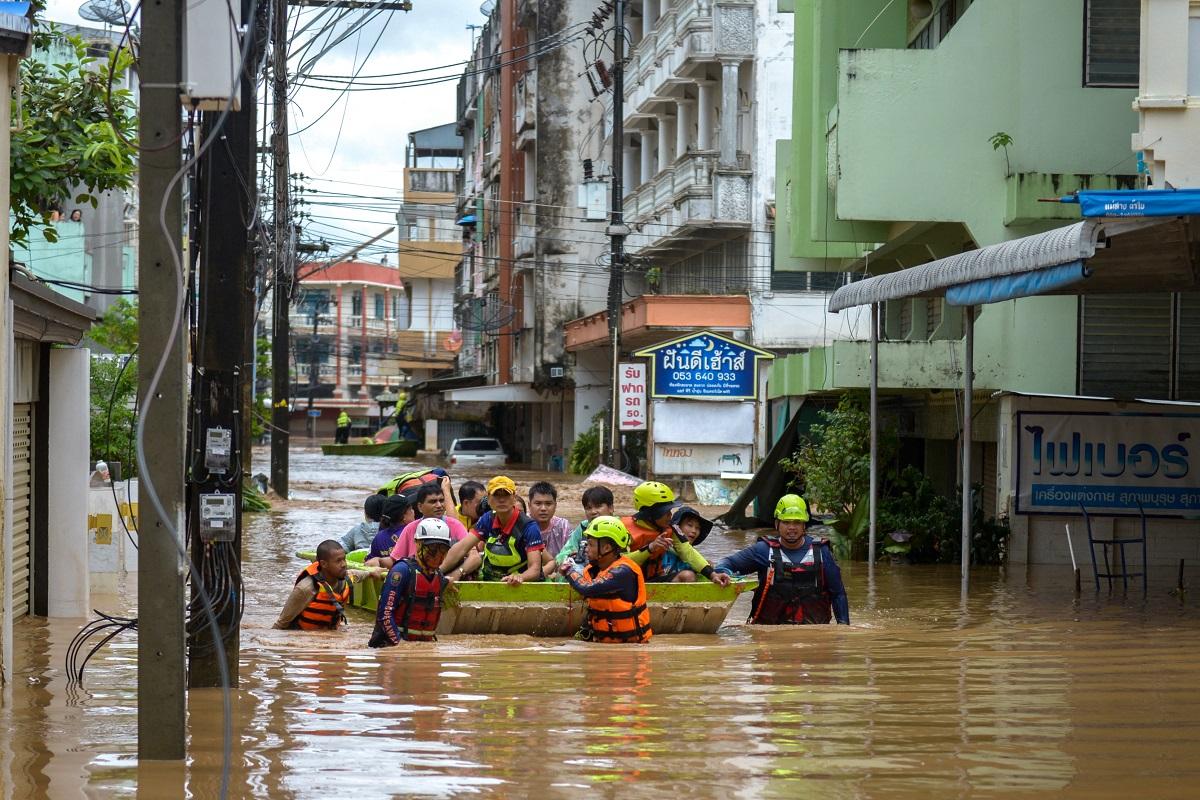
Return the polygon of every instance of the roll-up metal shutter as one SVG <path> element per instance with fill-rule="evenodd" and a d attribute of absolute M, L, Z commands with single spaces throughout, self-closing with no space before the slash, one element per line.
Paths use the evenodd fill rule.
<path fill-rule="evenodd" d="M 1171 399 L 1172 295 L 1168 293 L 1138 294 L 1084 295 L 1081 299 L 1081 323 L 1079 373 L 1080 394 L 1126 398 Z"/>
<path fill-rule="evenodd" d="M 13 502 L 12 599 L 14 619 L 24 616 L 28 613 L 30 592 L 30 534 L 32 499 L 32 404 L 13 404 L 13 479 L 12 494 Z"/>
<path fill-rule="evenodd" d="M 1176 399 L 1184 401 L 1200 402 L 1200 293 L 1190 292 L 1179 294 L 1177 341 L 1176 353 L 1177 391 Z"/>

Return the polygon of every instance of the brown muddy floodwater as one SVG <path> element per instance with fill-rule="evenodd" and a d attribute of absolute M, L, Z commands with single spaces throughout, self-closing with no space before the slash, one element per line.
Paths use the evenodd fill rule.
<path fill-rule="evenodd" d="M 968 603 L 960 603 L 958 573 L 951 568 L 881 566 L 871 597 L 864 564 L 845 565 L 853 627 L 755 628 L 744 626 L 745 597 L 716 636 L 658 636 L 647 646 L 621 647 L 519 637 L 455 637 L 378 652 L 365 647 L 371 619 L 356 611 L 347 635 L 278 632 L 269 628 L 301 564 L 290 555 L 354 524 L 363 495 L 398 470 L 395 461 L 327 457 L 302 449 L 293 453 L 293 499 L 277 512 L 248 517 L 245 564 L 248 598 L 241 653 L 241 686 L 236 691 L 231 796 L 241 798 L 379 798 L 399 795 L 529 797 L 629 796 L 780 797 L 1200 797 L 1200 620 L 1195 599 L 1169 595 L 1175 576 L 1159 573 L 1147 597 L 1072 596 L 1067 569 L 976 570 Z M 0 798 L 214 797 L 219 785 L 221 710 L 219 690 L 191 693 L 189 763 L 139 766 L 136 759 L 136 642 L 127 634 L 104 649 L 87 667 L 85 692 L 66 690 L 63 666 L 67 644 L 84 621 L 27 619 L 17 624 L 15 683 L 0 709 Z M 702 549 L 713 558 L 752 541 L 752 533 L 715 533 Z M 124 613 L 137 603 L 129 595 L 93 599 L 105 611 Z"/>

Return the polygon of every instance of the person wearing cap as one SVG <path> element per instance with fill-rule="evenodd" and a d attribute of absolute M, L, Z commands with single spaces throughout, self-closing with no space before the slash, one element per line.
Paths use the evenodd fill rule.
<path fill-rule="evenodd" d="M 443 519 L 430 517 L 417 521 L 415 534 L 416 554 L 397 561 L 387 575 L 379 599 L 375 626 L 368 644 L 373 648 L 394 646 L 403 641 L 434 641 L 442 607 L 444 593 L 451 582 L 442 572 L 440 568 L 451 545 L 450 528 Z"/>
<path fill-rule="evenodd" d="M 389 568 L 393 565 L 390 553 L 405 526 L 415 518 L 415 510 L 407 494 L 396 494 L 386 498 L 381 514 L 380 528 L 373 541 L 365 562 L 366 566 L 377 566 Z"/>
<path fill-rule="evenodd" d="M 364 549 L 369 549 L 378 531 L 385 497 L 378 494 L 371 494 L 366 499 L 364 505 L 364 514 L 365 520 L 352 528 L 343 535 L 340 540 L 342 545 L 347 552 Z"/>
<path fill-rule="evenodd" d="M 835 620 L 839 624 L 849 624 L 848 600 L 838 565 L 827 540 L 809 535 L 806 530 L 810 517 L 806 502 L 799 495 L 789 494 L 780 498 L 774 511 L 776 536 L 759 538 L 754 544 L 721 560 L 716 567 L 719 572 L 737 575 L 757 573 L 759 586 L 754 593 L 749 620 L 750 624 L 825 624 Z"/>
<path fill-rule="evenodd" d="M 487 484 L 489 511 L 483 514 L 464 539 L 453 545 L 445 561 L 451 577 L 458 578 L 471 566 L 462 562 L 480 541 L 484 544 L 479 572 L 479 579 L 493 581 L 500 580 L 512 586 L 542 578 L 542 559 L 545 548 L 537 522 L 523 512 L 516 510 L 516 485 L 508 476 L 495 476 Z"/>
<path fill-rule="evenodd" d="M 574 561 L 569 559 L 560 566 L 560 572 L 573 589 L 585 598 L 589 609 L 579 638 L 605 643 L 640 643 L 649 641 L 652 636 L 644 576 L 640 568 L 627 554 L 630 544 L 630 534 L 620 519 L 612 516 L 599 516 L 590 522 L 584 533 L 588 563 L 581 572 Z"/>
<path fill-rule="evenodd" d="M 724 587 L 730 583 L 729 575 L 716 572 L 704 557 L 673 527 L 672 520 L 674 512 L 678 505 L 674 492 L 665 484 L 655 481 L 646 481 L 636 487 L 633 494 L 635 509 L 634 515 L 621 519 L 631 535 L 631 559 L 641 565 L 647 582 L 665 582 L 674 579 L 663 572 L 661 559 L 665 553 L 672 552 L 694 572 Z"/>

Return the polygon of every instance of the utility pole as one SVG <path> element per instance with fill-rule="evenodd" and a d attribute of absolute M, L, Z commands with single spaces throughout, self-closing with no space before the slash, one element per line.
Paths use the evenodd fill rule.
<path fill-rule="evenodd" d="M 183 261 L 178 246 L 182 221 L 180 193 L 172 181 L 181 164 L 181 114 L 180 110 L 182 3 L 150 3 L 143 7 L 139 73 L 142 79 L 138 138 L 144 148 L 139 158 L 139 327 L 140 331 L 139 390 L 145 459 L 139 465 L 143 479 L 143 495 L 138 510 L 140 549 L 138 566 L 138 755 L 145 760 L 182 760 L 185 756 L 185 673 L 184 570 L 181 555 L 184 526 L 185 332 L 171 336 L 176 314 L 183 300 L 175 266 Z M 145 496 L 145 477 L 151 475 L 164 515 Z M 162 371 L 151 403 L 146 394 L 160 365 Z M 166 228 L 159 226 L 160 207 Z"/>
<path fill-rule="evenodd" d="M 241 111 L 228 111 L 218 135 L 221 141 L 208 149 L 200 162 L 196 192 L 199 203 L 199 235 L 191 238 L 199 247 L 199 294 L 192 402 L 189 505 L 193 571 L 189 647 L 188 688 L 221 686 L 221 671 L 209 623 L 198 592 L 201 585 L 207 589 L 223 639 L 225 668 L 232 686 L 237 687 L 240 638 L 239 586 L 231 585 L 230 559 L 240 576 L 242 520 L 243 469 L 249 462 L 250 443 L 243 438 L 243 383 L 250 379 L 253 350 L 247 351 L 244 330 L 252 325 L 252 318 L 246 316 L 245 287 L 254 270 L 254 253 L 244 220 L 252 219 L 257 205 L 255 166 L 256 103 L 254 81 L 243 79 L 240 87 Z M 256 37 L 248 50 L 244 74 L 257 75 L 263 44 L 248 0 L 242 0 L 242 12 L 249 36 Z M 202 512 L 217 505 L 233 514 L 215 529 L 203 523 Z M 222 112 L 204 112 L 202 142 L 210 138 Z"/>
<path fill-rule="evenodd" d="M 610 272 L 608 299 L 609 335 L 612 353 L 611 376 L 611 408 L 609 432 L 609 465 L 618 468 L 622 467 L 619 425 L 619 374 L 621 313 L 623 290 L 624 242 L 627 231 L 623 216 L 623 152 L 624 148 L 623 117 L 624 104 L 623 99 L 624 24 L 625 0 L 614 0 L 614 62 L 612 71 L 613 87 L 612 174 L 611 216 L 608 231 L 611 243 Z"/>
<path fill-rule="evenodd" d="M 273 50 L 272 78 L 274 121 L 273 153 L 274 157 L 274 194 L 273 213 L 274 219 L 272 373 L 271 483 L 277 496 L 287 499 L 289 491 L 289 404 L 290 382 L 289 357 L 289 317 L 293 262 L 291 250 L 291 229 L 288 197 L 287 40 L 287 0 L 273 0 L 271 37 Z"/>

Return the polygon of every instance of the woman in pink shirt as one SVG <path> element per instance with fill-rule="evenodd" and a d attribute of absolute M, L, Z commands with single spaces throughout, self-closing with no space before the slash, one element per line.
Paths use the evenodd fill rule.
<path fill-rule="evenodd" d="M 437 483 L 429 483 L 420 487 L 416 493 L 415 506 L 418 514 L 417 518 L 405 526 L 398 537 L 390 555 L 393 563 L 416 554 L 415 534 L 418 524 L 422 518 L 438 518 L 445 521 L 450 530 L 451 539 L 456 542 L 465 537 L 468 531 L 454 515 L 445 515 L 446 503 L 442 487 Z"/>

